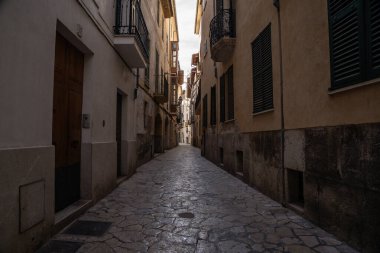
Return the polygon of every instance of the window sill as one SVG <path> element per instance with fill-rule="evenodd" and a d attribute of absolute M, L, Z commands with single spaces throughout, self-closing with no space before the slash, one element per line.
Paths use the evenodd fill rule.
<path fill-rule="evenodd" d="M 263 111 L 251 114 L 253 115 L 251 116 L 256 116 L 268 113 L 273 112 L 274 112 L 274 108 L 273 108 L 271 109 L 270 109 Z"/>
<path fill-rule="evenodd" d="M 336 89 L 332 89 L 330 88 L 328 93 L 329 95 L 333 95 L 339 93 L 340 93 L 354 89 L 361 88 L 359 87 L 367 86 L 375 84 L 380 84 L 380 78 L 375 78 L 377 79 L 374 79 L 360 83 L 353 85 L 352 85 L 345 87 Z"/>
<path fill-rule="evenodd" d="M 229 119 L 231 120 L 227 120 L 223 122 L 220 123 L 226 124 L 231 123 L 235 121 L 235 119 Z"/>

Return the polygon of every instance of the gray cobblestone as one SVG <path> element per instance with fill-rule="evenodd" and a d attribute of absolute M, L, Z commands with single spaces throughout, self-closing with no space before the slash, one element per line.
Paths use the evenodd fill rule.
<path fill-rule="evenodd" d="M 91 208 L 79 219 L 112 222 L 111 228 L 102 237 L 92 237 L 58 234 L 53 239 L 67 240 L 85 242 L 79 252 L 208 252 L 289 252 L 293 253 L 324 252 L 344 252 L 355 253 L 356 251 L 319 228 L 230 175 L 200 156 L 200 151 L 189 146 L 180 146 L 156 158 L 138 169 L 136 174 Z M 180 213 L 191 213 L 189 217 L 180 218 Z"/>

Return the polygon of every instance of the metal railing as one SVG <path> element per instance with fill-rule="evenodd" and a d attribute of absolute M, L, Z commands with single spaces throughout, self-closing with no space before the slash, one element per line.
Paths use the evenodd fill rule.
<path fill-rule="evenodd" d="M 140 48 L 141 48 L 146 59 L 149 59 L 150 49 L 149 47 L 150 45 L 149 33 L 141 10 L 140 1 L 134 0 L 116 0 L 116 20 L 114 28 L 114 33 L 117 35 L 134 35 L 136 38 Z"/>
<path fill-rule="evenodd" d="M 230 37 L 234 38 L 236 36 L 235 29 L 235 13 L 233 9 L 226 9 L 222 10 L 211 20 L 210 25 L 210 43 L 212 48 L 221 38 L 226 37 Z"/>

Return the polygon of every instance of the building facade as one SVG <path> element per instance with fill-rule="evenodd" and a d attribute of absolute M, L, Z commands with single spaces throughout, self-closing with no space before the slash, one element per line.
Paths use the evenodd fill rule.
<path fill-rule="evenodd" d="M 1 117 L 0 130 L 0 214 L 0 252 L 33 252 L 57 231 L 116 187 L 116 185 L 133 174 L 137 166 L 149 160 L 155 153 L 176 146 L 176 102 L 171 98 L 178 85 L 178 32 L 174 0 L 118 0 L 114 1 L 82 0 L 52 1 L 40 0 L 34 1 L 0 1 L 0 113 Z"/>
<path fill-rule="evenodd" d="M 197 53 L 192 55 L 192 66 L 190 80 L 189 85 L 191 100 L 191 112 L 190 112 L 192 132 L 192 145 L 196 147 L 200 148 L 201 142 L 202 133 L 201 120 L 201 91 L 200 72 L 200 68 L 199 53 Z"/>
<path fill-rule="evenodd" d="M 262 192 L 296 211 L 364 252 L 377 252 L 380 247 L 380 219 L 377 214 L 380 201 L 379 175 L 380 159 L 380 2 L 375 0 L 351 1 L 324 0 L 290 1 L 280 1 L 198 0 L 195 32 L 201 35 L 200 55 L 201 81 L 202 153 L 210 160 L 237 176 Z"/>
<path fill-rule="evenodd" d="M 191 116 L 191 101 L 189 96 L 188 96 L 190 89 L 188 84 L 186 84 L 186 89 L 183 89 L 182 92 L 180 108 L 181 116 L 179 124 L 180 129 L 179 136 L 179 142 L 182 143 L 187 144 L 191 144 L 192 137 Z"/>

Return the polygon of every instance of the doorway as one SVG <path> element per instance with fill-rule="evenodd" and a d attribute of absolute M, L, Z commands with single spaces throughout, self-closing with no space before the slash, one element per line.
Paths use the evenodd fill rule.
<path fill-rule="evenodd" d="M 55 60 L 53 107 L 52 143 L 55 147 L 55 211 L 57 212 L 65 208 L 80 199 L 80 175 L 81 153 L 81 135 L 82 129 L 81 125 L 82 111 L 83 85 L 84 59 L 84 55 L 59 34 L 57 33 L 56 37 Z"/>
<path fill-rule="evenodd" d="M 117 99 L 116 118 L 116 132 L 117 152 L 117 176 L 118 178 L 122 176 L 122 167 L 121 163 L 122 159 L 122 120 L 123 111 L 122 107 L 123 103 L 123 95 L 119 92 L 117 92 Z"/>
<path fill-rule="evenodd" d="M 165 120 L 165 138 L 164 136 L 165 145 L 164 149 L 168 150 L 170 146 L 170 136 L 169 121 L 167 117 Z"/>
<path fill-rule="evenodd" d="M 157 153 L 162 153 L 163 151 L 163 141 L 162 134 L 163 136 L 162 129 L 162 120 L 160 114 L 158 113 L 155 118 L 155 127 L 154 144 L 154 152 Z"/>

